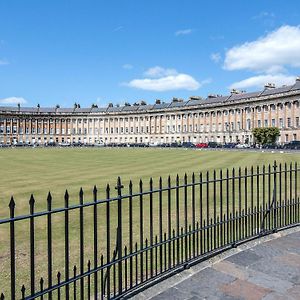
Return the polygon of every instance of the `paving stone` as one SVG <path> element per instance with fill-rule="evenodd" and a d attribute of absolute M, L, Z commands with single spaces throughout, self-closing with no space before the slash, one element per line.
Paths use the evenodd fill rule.
<path fill-rule="evenodd" d="M 275 277 L 273 274 L 268 274 L 250 269 L 248 269 L 248 276 L 249 274 L 247 281 L 251 282 L 252 283 L 272 290 L 278 293 L 284 293 L 288 292 L 286 291 L 292 287 L 293 287 L 293 283 L 290 282 L 286 280 Z"/>
<path fill-rule="evenodd" d="M 263 300 L 295 300 L 295 299 L 286 294 L 281 294 L 276 292 L 272 292 L 266 295 L 266 296 L 261 299 Z"/>
<path fill-rule="evenodd" d="M 218 271 L 223 273 L 228 274 L 237 278 L 240 279 L 244 280 L 248 278 L 249 276 L 246 270 L 242 268 L 239 268 L 239 266 L 229 261 L 225 260 L 214 265 L 213 268 L 214 269 Z"/>
<path fill-rule="evenodd" d="M 285 236 L 275 240 L 273 240 L 271 245 L 272 245 L 273 248 L 278 248 L 286 251 L 295 253 L 300 254 L 299 240 L 294 238 L 290 238 L 289 236 Z M 270 243 L 269 241 L 268 243 Z"/>
<path fill-rule="evenodd" d="M 265 296 L 271 292 L 271 290 L 266 288 L 261 287 L 247 281 L 238 279 L 232 283 L 226 284 L 221 287 L 222 292 L 228 295 L 239 298 L 247 300 L 260 300 Z"/>
<path fill-rule="evenodd" d="M 208 268 L 192 276 L 188 279 L 175 286 L 179 290 L 186 293 L 190 293 L 191 296 L 195 296 L 202 297 L 202 299 L 211 299 L 211 297 L 218 297 L 215 299 L 222 299 L 222 294 L 218 286 L 235 281 L 235 277 L 219 272 L 211 268 Z"/>
<path fill-rule="evenodd" d="M 300 285 L 295 285 L 295 286 L 288 290 L 287 293 L 288 295 L 294 299 L 295 299 L 299 300 L 300 298 Z"/>
<path fill-rule="evenodd" d="M 184 292 L 177 290 L 179 289 L 172 288 L 170 288 L 165 291 L 157 295 L 150 299 L 157 300 L 163 300 L 167 299 L 178 300 L 183 300 L 191 298 L 189 294 L 182 293 Z"/>
<path fill-rule="evenodd" d="M 300 284 L 300 273 L 299 268 L 291 266 L 279 261 L 276 261 L 276 256 L 275 258 L 269 259 L 263 259 L 256 263 L 251 265 L 250 268 L 253 270 L 259 271 L 266 274 L 271 274 L 276 278 L 280 278 L 280 279 L 289 281 L 295 284 Z"/>
<path fill-rule="evenodd" d="M 275 259 L 281 262 L 291 266 L 298 267 L 300 273 L 300 255 L 293 253 L 288 253 L 285 255 L 276 257 Z"/>
<path fill-rule="evenodd" d="M 153 299 L 157 300 L 164 299 L 196 300 L 200 299 L 215 300 L 296 300 L 300 300 L 300 231 L 283 236 L 277 232 L 277 239 L 270 240 L 263 243 L 252 244 L 252 248 L 239 248 L 233 250 L 238 253 L 230 253 L 228 258 L 221 256 L 198 265 L 175 275 L 135 296 L 134 299 L 139 300 Z"/>
<path fill-rule="evenodd" d="M 300 237 L 300 231 L 292 233 L 289 235 L 288 234 L 289 238 L 295 239 L 298 239 L 299 241 Z"/>
<path fill-rule="evenodd" d="M 258 255 L 251 249 L 244 251 L 234 255 L 226 259 L 226 260 L 238 265 L 244 266 L 246 267 L 256 262 L 261 259 L 261 256 Z"/>
<path fill-rule="evenodd" d="M 283 255 L 288 252 L 287 251 L 283 249 L 272 247 L 272 244 L 268 244 L 270 243 L 268 242 L 261 244 L 252 248 L 252 251 L 259 256 L 263 258 L 270 258 L 281 255 Z"/>

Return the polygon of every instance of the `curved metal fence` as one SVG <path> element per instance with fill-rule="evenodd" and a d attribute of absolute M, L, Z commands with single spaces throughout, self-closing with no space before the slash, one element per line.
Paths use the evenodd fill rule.
<path fill-rule="evenodd" d="M 70 205 L 70 198 L 67 190 L 64 197 L 64 207 L 53 209 L 51 192 L 47 198 L 47 211 L 35 211 L 35 199 L 31 195 L 28 215 L 15 215 L 16 204 L 12 197 L 9 206 L 9 217 L 0 221 L 1 243 L 7 245 L 7 250 L 3 250 L 3 267 L 0 276 L 0 299 L 110 299 L 125 298 L 158 281 L 193 264 L 248 240 L 292 226 L 296 226 L 300 224 L 299 177 L 299 169 L 296 163 L 277 165 L 275 161 L 272 166 L 231 169 L 188 175 L 164 180 L 160 177 L 157 183 L 152 180 L 146 185 L 142 180 L 135 186 L 131 181 L 125 188 L 119 177 L 113 194 L 108 184 L 104 192 L 106 194 L 101 199 L 96 185 L 93 190 L 93 201 L 87 202 L 84 198 L 84 191 L 80 189 L 78 203 Z"/>

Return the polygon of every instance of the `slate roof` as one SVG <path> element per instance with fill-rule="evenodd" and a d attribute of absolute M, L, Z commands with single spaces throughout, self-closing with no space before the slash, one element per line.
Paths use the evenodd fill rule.
<path fill-rule="evenodd" d="M 184 105 L 188 102 L 187 101 L 184 101 L 180 102 L 171 102 L 169 106 L 170 108 L 173 107 L 179 107 L 186 106 Z"/>
<path fill-rule="evenodd" d="M 71 108 L 39 107 L 24 107 L 0 106 L 0 112 L 11 112 L 32 113 L 36 114 L 41 113 L 79 113 L 120 112 L 124 112 L 152 110 L 160 109 L 181 107 L 198 106 L 209 104 L 223 103 L 239 101 L 245 99 L 250 99 L 256 97 L 260 97 L 274 95 L 291 91 L 300 91 L 300 81 L 298 78 L 294 84 L 289 86 L 284 86 L 276 88 L 266 88 L 262 91 L 246 93 L 234 94 L 224 96 L 208 97 L 205 99 L 191 99 L 187 101 L 176 101 L 168 103 L 164 103 L 151 105 L 141 105 L 105 107 L 81 108 Z"/>
<path fill-rule="evenodd" d="M 39 110 L 39 112 L 44 113 L 54 113 L 56 110 L 56 108 L 50 107 L 40 107 Z"/>
<path fill-rule="evenodd" d="M 57 108 L 57 113 L 70 113 L 74 112 L 74 108 Z"/>
<path fill-rule="evenodd" d="M 74 112 L 77 113 L 90 113 L 91 112 L 91 108 L 75 108 Z"/>
<path fill-rule="evenodd" d="M 107 112 L 117 112 L 122 111 L 122 107 L 118 107 L 117 106 L 113 107 L 108 107 L 106 111 Z"/>

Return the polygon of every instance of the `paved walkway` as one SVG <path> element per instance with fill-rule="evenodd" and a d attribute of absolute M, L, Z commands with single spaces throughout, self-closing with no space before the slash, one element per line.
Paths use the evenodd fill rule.
<path fill-rule="evenodd" d="M 185 299 L 216 299 L 233 300 L 242 299 L 253 300 L 264 299 L 264 300 L 295 299 L 300 300 L 300 227 L 295 228 L 265 237 L 241 246 L 236 249 L 232 249 L 210 261 L 202 263 L 178 274 L 154 286 L 135 296 L 134 299 L 138 300 L 147 299 L 157 300 L 164 299 L 180 300 Z"/>

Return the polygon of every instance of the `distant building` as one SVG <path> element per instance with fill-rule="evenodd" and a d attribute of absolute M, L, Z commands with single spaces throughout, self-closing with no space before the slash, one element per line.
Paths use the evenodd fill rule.
<path fill-rule="evenodd" d="M 156 104 L 148 105 L 143 101 L 133 105 L 117 106 L 110 105 L 104 109 L 94 105 L 90 108 L 82 108 L 77 104 L 72 108 L 62 108 L 58 106 L 54 108 L 32 107 L 0 107 L 0 143 L 46 143 L 53 142 L 66 143 L 79 142 L 91 144 L 98 143 L 169 143 L 177 141 L 206 142 L 213 141 L 223 143 L 231 142 L 252 143 L 253 137 L 251 132 L 254 127 L 266 127 L 275 126 L 280 128 L 279 144 L 295 140 L 300 140 L 300 125 L 299 121 L 300 113 L 299 103 L 300 97 L 300 78 L 297 78 L 294 85 L 277 88 L 272 84 L 267 84 L 263 91 L 247 93 L 233 90 L 229 96 L 209 95 L 206 100 L 199 97 L 192 97 L 187 101 L 175 98 L 168 104 L 156 99 Z"/>

